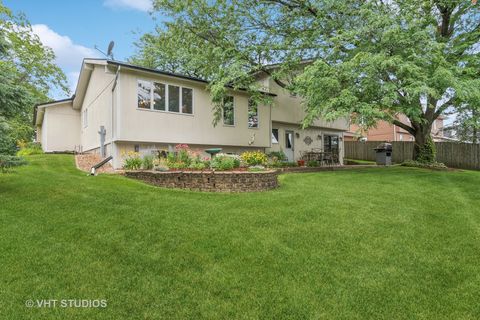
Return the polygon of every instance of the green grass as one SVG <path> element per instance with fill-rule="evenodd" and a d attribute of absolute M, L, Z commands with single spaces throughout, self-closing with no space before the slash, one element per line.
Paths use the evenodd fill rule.
<path fill-rule="evenodd" d="M 37 155 L 29 157 L 30 165 L 0 176 L 0 319 L 478 319 L 480 315 L 480 172 L 467 171 L 443 172 L 401 167 L 280 175 L 281 187 L 275 191 L 245 194 L 214 194 L 161 189 L 119 176 L 90 177 L 74 168 L 74 157 L 62 155 Z M 26 299 L 107 299 L 107 308 L 28 308 L 24 306 Z"/>

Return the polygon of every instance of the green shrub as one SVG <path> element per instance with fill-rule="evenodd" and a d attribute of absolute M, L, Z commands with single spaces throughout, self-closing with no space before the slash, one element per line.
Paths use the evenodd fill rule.
<path fill-rule="evenodd" d="M 135 152 L 131 151 L 127 153 L 126 154 L 124 160 L 124 169 L 129 170 L 139 170 L 142 166 L 143 161 L 138 152 Z"/>
<path fill-rule="evenodd" d="M 175 152 L 170 152 L 167 154 L 166 161 L 167 166 L 172 169 L 184 169 L 189 168 L 191 169 L 208 167 L 208 162 L 200 160 L 200 152 L 190 149 L 188 145 L 184 144 L 180 144 L 175 147 Z"/>
<path fill-rule="evenodd" d="M 445 164 L 437 162 L 428 163 L 418 162 L 420 161 L 407 160 L 401 164 L 402 166 L 411 167 L 425 168 L 429 169 L 438 170 L 445 170 L 449 168 L 445 165 Z"/>
<path fill-rule="evenodd" d="M 417 162 L 428 164 L 437 162 L 436 161 L 436 151 L 435 144 L 431 136 L 429 136 L 426 141 L 424 145 L 419 149 L 419 154 L 417 158 Z"/>
<path fill-rule="evenodd" d="M 212 169 L 215 169 L 220 171 L 231 170 L 240 166 L 240 159 L 238 159 L 238 156 L 232 155 L 222 154 L 218 154 L 211 160 L 210 165 Z"/>
<path fill-rule="evenodd" d="M 142 168 L 146 170 L 152 170 L 154 166 L 154 157 L 150 155 L 147 155 L 143 157 L 142 164 Z"/>
<path fill-rule="evenodd" d="M 241 159 L 246 165 L 250 166 L 261 165 L 265 165 L 267 162 L 267 157 L 264 153 L 257 151 L 249 151 L 242 153 L 241 158 Z"/>
<path fill-rule="evenodd" d="M 273 163 L 269 163 L 268 166 L 274 168 L 278 168 L 293 167 L 297 167 L 298 165 L 298 163 L 294 162 L 271 162 Z"/>
<path fill-rule="evenodd" d="M 37 154 L 43 154 L 43 151 L 40 143 L 32 142 L 24 143 L 26 142 L 19 142 L 18 145 L 20 149 L 17 153 L 17 156 L 25 156 Z"/>
<path fill-rule="evenodd" d="M 173 163 L 168 163 L 168 167 L 171 169 L 175 169 L 175 170 L 188 168 L 188 167 L 185 163 L 181 162 L 171 162 Z"/>
<path fill-rule="evenodd" d="M 317 167 L 319 166 L 319 162 L 315 160 L 311 160 L 307 162 L 307 166 L 310 167 Z"/>
<path fill-rule="evenodd" d="M 268 155 L 269 158 L 275 160 L 275 159 L 279 161 L 285 161 L 288 159 L 283 151 L 276 151 L 274 152 L 270 152 Z"/>
<path fill-rule="evenodd" d="M 20 166 L 25 165 L 27 164 L 26 160 L 22 158 L 17 156 L 5 155 L 0 155 L 0 172 L 6 172 L 10 170 L 11 168 Z"/>
<path fill-rule="evenodd" d="M 203 162 L 195 162 L 190 164 L 189 169 L 198 170 L 205 170 L 203 169 L 207 168 L 207 164 Z"/>
<path fill-rule="evenodd" d="M 154 158 L 153 161 L 153 169 L 157 171 L 168 171 L 169 168 L 168 167 L 167 162 L 165 158 Z"/>

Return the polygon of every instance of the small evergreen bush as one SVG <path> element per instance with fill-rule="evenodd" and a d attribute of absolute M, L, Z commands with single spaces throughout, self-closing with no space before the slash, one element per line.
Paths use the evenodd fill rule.
<path fill-rule="evenodd" d="M 417 162 L 428 164 L 433 163 L 435 163 L 436 159 L 436 151 L 435 144 L 432 138 L 429 136 L 426 141 L 424 145 L 420 148 L 419 153 L 417 160 Z"/>
<path fill-rule="evenodd" d="M 26 160 L 20 157 L 16 156 L 6 155 L 1 155 L 0 153 L 0 172 L 4 173 L 10 170 L 11 168 L 20 166 L 25 165 L 27 164 Z"/>
<path fill-rule="evenodd" d="M 445 170 L 449 168 L 445 165 L 445 164 L 437 162 L 426 163 L 418 161 L 408 160 L 409 161 L 405 161 L 400 165 L 408 167 L 414 167 L 431 169 L 436 170 Z"/>

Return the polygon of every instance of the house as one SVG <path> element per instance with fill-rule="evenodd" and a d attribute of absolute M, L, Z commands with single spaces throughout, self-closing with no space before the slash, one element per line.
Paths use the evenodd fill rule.
<path fill-rule="evenodd" d="M 141 67 L 116 61 L 101 59 L 84 59 L 75 93 L 72 98 L 37 105 L 35 109 L 35 122 L 37 138 L 45 152 L 55 152 L 72 151 L 86 153 L 101 153 L 103 144 L 103 156 L 113 156 L 112 164 L 114 168 L 122 168 L 124 154 L 129 151 L 136 151 L 146 155 L 155 150 L 173 150 L 174 146 L 181 143 L 202 151 L 212 147 L 221 147 L 226 153 L 240 153 L 248 150 L 283 151 L 291 162 L 299 159 L 305 151 L 318 150 L 337 152 L 343 162 L 343 135 L 348 129 L 348 119 L 342 119 L 332 122 L 317 120 L 308 129 L 302 130 L 300 124 L 304 115 L 300 99 L 291 95 L 265 75 L 258 77 L 267 94 L 273 97 L 273 105 L 253 105 L 246 91 L 229 89 L 229 94 L 225 100 L 221 120 L 215 127 L 212 123 L 214 118 L 212 101 L 206 88 L 208 82 L 201 79 Z"/>
<path fill-rule="evenodd" d="M 414 141 L 414 137 L 406 130 L 398 126 L 386 121 L 381 120 L 377 122 L 375 127 L 366 130 L 355 124 L 351 124 L 349 130 L 345 134 L 345 141 L 355 141 L 361 138 L 371 141 L 386 141 L 390 142 L 399 141 Z M 435 142 L 440 142 L 446 139 L 443 134 L 443 127 L 444 117 L 440 117 L 433 122 L 431 131 L 432 137 Z M 406 116 L 401 114 L 397 116 L 399 121 L 406 124 L 410 123 Z"/>

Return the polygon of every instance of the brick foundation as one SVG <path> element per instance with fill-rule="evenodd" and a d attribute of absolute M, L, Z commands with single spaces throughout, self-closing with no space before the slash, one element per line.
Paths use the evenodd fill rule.
<path fill-rule="evenodd" d="M 141 180 L 147 183 L 162 187 L 187 189 L 200 191 L 219 192 L 250 192 L 263 191 L 273 189 L 278 186 L 277 171 L 271 170 L 272 171 L 254 172 L 210 172 L 172 171 L 168 172 L 146 171 L 126 171 L 125 174 L 128 177 Z"/>

